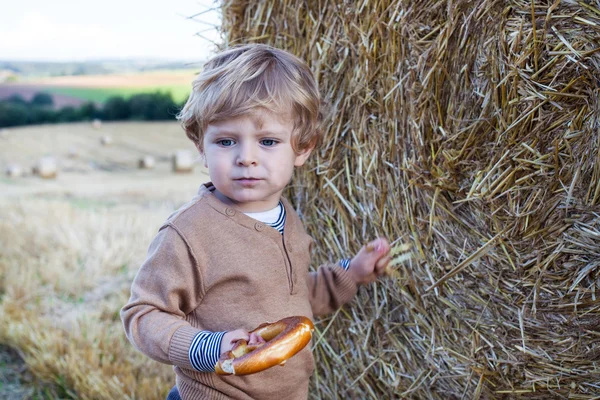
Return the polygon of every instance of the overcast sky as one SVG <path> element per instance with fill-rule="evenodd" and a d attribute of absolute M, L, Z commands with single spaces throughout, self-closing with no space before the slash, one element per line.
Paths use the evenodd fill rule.
<path fill-rule="evenodd" d="M 210 41 L 195 35 L 199 33 L 212 41 L 218 41 L 219 36 L 213 25 L 220 25 L 220 13 L 216 10 L 206 12 L 192 20 L 184 18 L 217 7 L 212 0 L 102 0 L 98 1 L 82 0 L 21 0 L 6 2 L 0 9 L 0 60 L 80 61 L 102 59 L 156 58 L 170 60 L 200 61 L 215 49 Z"/>

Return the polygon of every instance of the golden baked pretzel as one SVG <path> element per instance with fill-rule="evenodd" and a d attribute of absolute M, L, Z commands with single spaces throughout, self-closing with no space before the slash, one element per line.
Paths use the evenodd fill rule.
<path fill-rule="evenodd" d="M 264 339 L 266 343 L 260 343 L 256 345 L 250 345 L 244 340 L 237 341 L 233 349 L 222 354 L 215 366 L 215 372 L 219 375 L 247 375 L 262 371 L 276 365 L 283 365 L 285 361 L 293 356 L 305 347 L 311 339 L 314 326 L 311 320 L 303 316 L 295 316 L 282 319 L 274 323 L 263 323 L 250 333 L 255 333 Z"/>

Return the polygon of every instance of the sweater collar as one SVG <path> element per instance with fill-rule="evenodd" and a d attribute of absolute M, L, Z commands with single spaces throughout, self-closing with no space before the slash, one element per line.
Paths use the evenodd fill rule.
<path fill-rule="evenodd" d="M 278 236 L 282 235 L 275 229 L 246 215 L 233 207 L 222 202 L 213 194 L 214 186 L 211 181 L 201 185 L 198 192 L 198 196 L 205 199 L 210 206 L 218 212 L 231 219 L 237 223 L 250 229 L 253 229 L 260 232 L 264 232 Z M 286 212 L 286 219 L 284 233 L 297 228 L 296 224 L 297 224 L 295 211 L 286 198 L 282 197 L 281 201 L 285 208 Z"/>

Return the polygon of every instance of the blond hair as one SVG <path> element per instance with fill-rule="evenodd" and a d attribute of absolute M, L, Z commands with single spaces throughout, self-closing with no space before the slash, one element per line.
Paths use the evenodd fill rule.
<path fill-rule="evenodd" d="M 318 86 L 311 71 L 305 63 L 290 53 L 263 44 L 251 44 L 231 48 L 220 53 L 206 63 L 202 71 L 193 82 L 192 92 L 178 117 L 187 135 L 198 147 L 202 152 L 204 133 L 209 124 L 249 114 L 259 108 L 264 108 L 279 115 L 290 117 L 293 121 L 292 147 L 298 153 L 317 146 L 321 136 L 320 124 L 322 119 Z"/>

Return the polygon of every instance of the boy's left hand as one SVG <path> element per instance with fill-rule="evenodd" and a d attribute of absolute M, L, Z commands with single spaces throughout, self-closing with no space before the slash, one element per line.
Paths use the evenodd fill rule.
<path fill-rule="evenodd" d="M 389 255 L 390 251 L 390 245 L 386 238 L 378 238 L 364 246 L 362 248 L 354 258 L 350 261 L 350 265 L 348 271 L 354 281 L 358 284 L 364 284 L 373 282 L 380 276 L 384 274 L 387 266 L 391 259 Z"/>

